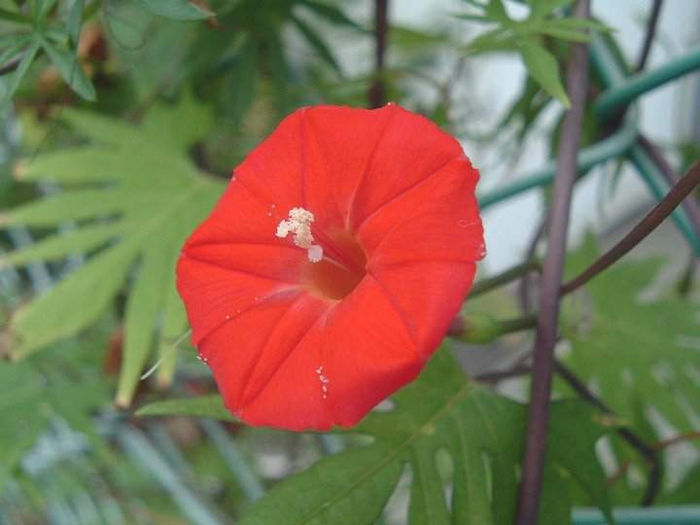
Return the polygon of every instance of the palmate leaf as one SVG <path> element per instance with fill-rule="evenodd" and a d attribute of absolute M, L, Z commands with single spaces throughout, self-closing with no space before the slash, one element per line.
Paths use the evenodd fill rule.
<path fill-rule="evenodd" d="M 482 525 L 512 523 L 516 504 L 516 493 L 526 417 L 525 407 L 466 381 L 449 349 L 442 349 L 430 362 L 417 381 L 401 390 L 394 398 L 395 409 L 388 412 L 374 412 L 350 432 L 373 436 L 371 443 L 322 460 L 309 469 L 282 482 L 254 506 L 240 523 L 246 524 L 321 524 L 325 523 L 372 524 L 379 516 L 404 473 L 411 472 L 409 523 L 437 525 L 451 523 Z M 540 523 L 566 524 L 570 515 L 569 483 L 574 483 L 587 493 L 591 501 L 608 512 L 603 473 L 595 457 L 593 445 L 604 431 L 594 420 L 594 413 L 589 407 L 578 402 L 562 402 L 553 407 L 549 455 Z M 152 404 L 141 409 L 139 415 L 180 414 L 226 416 L 219 399 L 209 397 Z M 438 465 L 438 454 L 445 450 L 451 461 L 453 474 L 446 484 Z M 452 488 L 451 502 L 446 500 L 445 491 L 449 484 Z"/>
<path fill-rule="evenodd" d="M 661 265 L 659 259 L 619 263 L 598 276 L 587 285 L 582 297 L 572 297 L 565 310 L 570 319 L 565 323 L 564 334 L 571 343 L 572 350 L 564 359 L 576 374 L 593 387 L 598 395 L 626 422 L 650 443 L 666 438 L 657 426 L 658 415 L 679 434 L 698 430 L 698 400 L 700 396 L 700 349 L 697 344 L 700 330 L 697 319 L 700 304 L 689 299 L 671 296 L 649 302 L 640 301 L 638 294 L 649 286 Z M 572 275 L 595 259 L 597 250 L 590 239 L 569 261 Z M 619 465 L 631 459 L 646 468 L 637 456 L 616 441 L 612 443 Z M 638 498 L 638 494 L 620 494 L 619 498 L 626 503 Z"/>
<path fill-rule="evenodd" d="M 697 380 L 700 369 L 700 352 L 697 347 L 700 328 L 696 320 L 700 304 L 680 297 L 668 297 L 650 302 L 643 302 L 638 299 L 639 294 L 650 284 L 661 265 L 660 260 L 647 260 L 639 262 L 629 262 L 616 265 L 591 281 L 586 288 L 590 302 L 586 309 L 585 325 L 567 334 L 573 350 L 566 359 L 570 366 L 584 379 L 595 384 L 598 392 L 618 414 L 641 426 L 650 422 L 648 416 L 638 411 L 639 406 L 655 408 L 672 425 L 680 432 L 697 430 L 692 421 L 698 417 L 697 402 L 700 397 L 700 385 Z M 572 258 L 571 267 L 580 269 L 596 258 L 592 240 Z"/>
<path fill-rule="evenodd" d="M 18 177 L 26 181 L 49 180 L 62 185 L 64 190 L 44 199 L 21 206 L 0 217 L 0 227 L 20 223 L 33 227 L 52 227 L 68 220 L 82 221 L 74 232 L 47 237 L 0 260 L 0 264 L 24 264 L 34 259 L 55 260 L 77 253 L 97 252 L 87 263 L 69 275 L 50 290 L 17 311 L 11 320 L 8 331 L 13 342 L 9 351 L 15 357 L 21 357 L 59 339 L 73 335 L 95 321 L 123 288 L 131 274 L 130 293 L 126 303 L 124 350 L 117 400 L 123 406 L 129 403 L 155 341 L 156 328 L 160 327 L 158 345 L 166 362 L 163 373 L 172 375 L 174 354 L 171 348 L 173 341 L 187 329 L 184 311 L 174 287 L 174 266 L 183 240 L 208 213 L 223 189 L 223 183 L 208 177 L 191 163 L 185 152 L 209 127 L 210 115 L 186 96 L 177 107 L 155 106 L 138 127 L 112 119 L 74 110 L 64 110 L 63 117 L 77 132 L 92 140 L 89 145 L 44 154 L 18 167 Z M 160 379 L 168 383 L 168 375 Z"/>

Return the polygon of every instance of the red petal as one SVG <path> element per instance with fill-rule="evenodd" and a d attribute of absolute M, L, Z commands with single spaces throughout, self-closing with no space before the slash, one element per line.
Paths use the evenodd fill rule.
<path fill-rule="evenodd" d="M 386 203 L 377 211 L 369 215 L 358 226 L 357 237 L 366 251 L 372 254 L 369 265 L 378 264 L 401 263 L 414 260 L 431 261 L 463 261 L 472 262 L 480 259 L 484 256 L 483 230 L 474 193 L 478 175 L 466 158 L 458 158 L 451 161 L 417 184 L 410 187 Z"/>
<path fill-rule="evenodd" d="M 368 279 L 344 300 L 324 311 L 303 303 L 309 298 L 289 307 L 306 311 L 272 313 L 269 308 L 265 314 L 252 313 L 219 330 L 204 342 L 203 351 L 213 369 L 227 407 L 249 424 L 268 425 L 292 430 L 329 429 L 335 424 L 346 426 L 354 425 L 373 407 L 397 388 L 416 377 L 423 363 L 416 351 L 415 343 L 390 299 L 376 283 Z M 250 374 L 250 355 L 258 356 L 255 372 Z M 325 398 L 320 375 L 329 379 Z M 244 396 L 240 385 L 255 383 L 254 387 L 243 388 Z M 229 346 L 231 351 L 209 349 Z M 236 346 L 225 343 L 235 338 Z M 264 338 L 261 333 L 271 334 L 270 339 Z"/>
<path fill-rule="evenodd" d="M 248 309 L 257 306 L 260 302 L 289 295 L 299 290 L 299 262 L 306 259 L 306 252 L 274 236 L 278 220 L 269 216 L 268 208 L 253 196 L 242 184 L 234 180 L 230 184 L 209 218 L 194 232 L 185 245 L 178 266 L 178 289 L 186 304 L 190 323 L 193 332 L 192 341 L 196 345 L 213 330 Z"/>

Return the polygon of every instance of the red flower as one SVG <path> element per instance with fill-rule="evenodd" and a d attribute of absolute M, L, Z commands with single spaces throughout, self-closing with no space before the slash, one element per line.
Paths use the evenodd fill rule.
<path fill-rule="evenodd" d="M 438 346 L 471 285 L 477 260 L 483 256 L 483 233 L 474 192 L 478 176 L 457 141 L 424 118 L 391 104 L 376 111 L 327 106 L 300 109 L 292 114 L 235 169 L 230 184 L 214 210 L 186 242 L 178 266 L 178 288 L 184 300 L 200 356 L 211 368 L 228 410 L 250 424 L 297 430 L 355 425 L 376 404 L 415 377 Z"/>

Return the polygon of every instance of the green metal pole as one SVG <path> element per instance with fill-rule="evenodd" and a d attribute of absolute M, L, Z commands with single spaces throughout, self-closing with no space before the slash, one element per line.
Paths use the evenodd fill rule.
<path fill-rule="evenodd" d="M 625 75 L 623 67 L 611 52 L 607 43 L 598 35 L 593 35 L 590 47 L 590 54 L 593 65 L 608 89 L 605 93 L 613 93 L 619 88 L 624 93 L 630 93 L 629 82 Z M 660 199 L 669 191 L 669 187 L 653 162 L 636 143 L 630 150 L 628 157 L 632 162 L 647 186 L 656 198 Z M 692 65 L 690 70 L 700 68 L 700 48 L 683 57 L 681 67 L 676 64 L 669 68 L 664 66 L 647 74 L 652 76 L 653 82 L 647 80 L 643 84 L 651 89 L 660 85 L 659 80 L 668 81 L 688 72 L 688 68 Z M 684 209 L 680 207 L 672 213 L 672 219 L 695 252 L 700 254 L 700 240 L 695 233 Z M 620 102 L 609 106 L 610 110 L 614 110 Z M 635 98 L 639 93 L 624 100 L 628 102 Z M 615 101 L 623 100 L 617 94 Z M 662 74 L 656 73 L 662 70 Z"/>
<path fill-rule="evenodd" d="M 581 150 L 578 156 L 578 167 L 579 171 L 585 171 L 602 162 L 624 155 L 635 141 L 637 136 L 636 115 L 631 115 L 623 127 L 606 139 Z M 502 201 L 538 187 L 551 183 L 554 177 L 556 166 L 555 161 L 550 161 L 541 169 L 529 174 L 520 177 L 512 183 L 486 192 L 478 197 L 481 209 L 483 210 Z"/>
<path fill-rule="evenodd" d="M 618 525 L 693 525 L 700 523 L 700 506 L 669 506 L 654 508 L 620 508 L 613 511 L 614 517 Z M 605 525 L 606 521 L 598 509 L 581 509 L 573 511 L 573 525 Z"/>
<path fill-rule="evenodd" d="M 615 81 L 610 88 L 599 96 L 594 105 L 594 109 L 597 115 L 603 117 L 611 115 L 616 109 L 630 103 L 640 96 L 668 82 L 700 68 L 700 47 L 696 47 L 685 55 L 668 61 L 663 65 L 653 70 L 628 77 L 621 81 Z"/>

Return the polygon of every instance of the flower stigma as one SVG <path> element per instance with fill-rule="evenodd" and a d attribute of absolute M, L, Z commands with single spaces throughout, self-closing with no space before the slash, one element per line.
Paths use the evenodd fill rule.
<path fill-rule="evenodd" d="M 323 248 L 319 245 L 313 244 L 314 239 L 311 230 L 311 225 L 315 219 L 313 213 L 301 207 L 291 208 L 287 219 L 280 221 L 277 227 L 276 234 L 277 238 L 286 238 L 291 232 L 293 235 L 293 241 L 296 246 L 307 249 L 307 256 L 309 261 L 313 263 L 320 262 L 323 258 Z"/>

